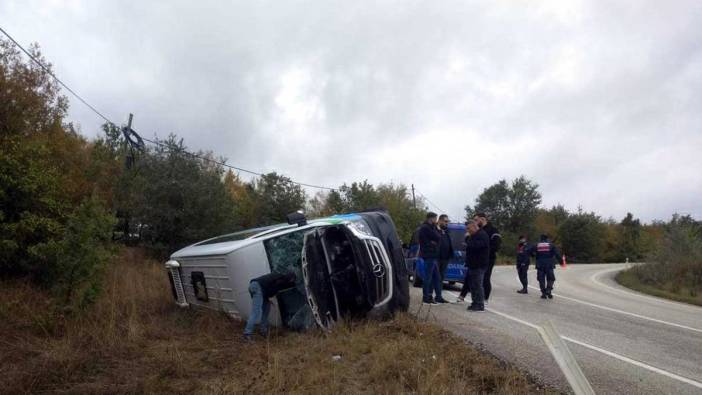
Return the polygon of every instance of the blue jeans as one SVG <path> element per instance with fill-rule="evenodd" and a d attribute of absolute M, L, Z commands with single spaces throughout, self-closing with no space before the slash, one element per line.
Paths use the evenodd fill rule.
<path fill-rule="evenodd" d="M 251 311 L 244 331 L 244 335 L 253 335 L 255 330 L 255 326 L 260 323 L 260 331 L 265 336 L 268 332 L 268 317 L 270 309 L 270 301 L 263 296 L 263 292 L 258 281 L 251 281 L 249 287 L 249 291 L 252 301 Z"/>
<path fill-rule="evenodd" d="M 470 270 L 470 276 L 471 286 L 470 284 L 471 291 L 472 305 L 478 307 L 484 307 L 484 301 L 485 297 L 484 290 L 484 286 L 483 282 L 486 271 L 487 268 L 475 268 Z"/>
<path fill-rule="evenodd" d="M 418 259 L 423 259 L 425 272 L 423 277 L 423 297 L 424 301 L 428 301 L 432 299 L 432 291 L 434 291 L 437 300 L 442 300 L 442 284 L 441 275 L 439 272 L 438 263 L 438 259 L 434 258 L 432 259 L 420 258 Z"/>

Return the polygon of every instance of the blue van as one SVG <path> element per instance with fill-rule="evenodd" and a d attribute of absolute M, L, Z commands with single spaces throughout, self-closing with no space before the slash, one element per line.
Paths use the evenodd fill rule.
<path fill-rule="evenodd" d="M 464 224 L 456 223 L 448 223 L 448 231 L 452 244 L 453 249 L 460 252 L 460 257 L 452 257 L 449 261 L 446 271 L 444 281 L 446 281 L 451 285 L 457 282 L 463 282 L 465 277 L 467 268 L 464 266 L 465 244 L 464 240 L 465 236 L 466 228 Z M 417 257 L 419 246 L 417 238 L 417 232 L 415 231 L 408 249 L 406 255 L 405 261 L 407 266 L 409 277 L 409 281 L 416 287 L 420 287 L 423 281 L 423 277 L 425 272 L 423 260 Z"/>

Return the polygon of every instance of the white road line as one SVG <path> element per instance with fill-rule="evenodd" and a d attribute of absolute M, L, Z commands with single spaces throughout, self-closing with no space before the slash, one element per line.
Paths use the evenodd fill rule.
<path fill-rule="evenodd" d="M 702 383 L 688 378 L 644 363 L 627 357 L 586 343 L 562 335 L 563 339 L 573 343 L 604 354 L 609 356 L 642 368 L 668 377 L 702 389 Z"/>
<path fill-rule="evenodd" d="M 662 324 L 671 326 L 696 332 L 702 333 L 702 329 L 695 328 L 679 324 L 657 319 L 613 308 L 596 304 L 589 302 L 565 296 L 558 294 L 554 293 L 552 294 L 560 298 L 578 303 L 597 308 L 621 314 Z M 529 288 L 541 291 L 538 287 L 529 286 Z"/>
<path fill-rule="evenodd" d="M 628 269 L 626 267 L 620 268 L 608 269 L 594 273 L 590 278 L 592 282 L 600 286 L 616 292 L 622 294 L 633 296 L 654 301 L 659 303 L 668 304 L 680 307 L 691 308 L 698 307 L 696 306 L 680 302 L 668 300 L 652 296 L 647 295 L 637 292 L 624 289 L 620 289 L 604 283 L 599 280 L 599 276 L 600 277 L 605 274 L 610 272 L 623 270 Z"/>
<path fill-rule="evenodd" d="M 570 342 L 601 353 L 611 357 L 622 361 L 665 376 L 693 386 L 702 389 L 702 383 L 694 380 L 656 367 L 607 350 L 566 336 L 560 336 L 565 340 Z M 534 329 L 538 330 L 539 326 L 529 322 L 502 312 L 497 311 L 492 308 L 486 308 L 486 310 L 493 313 L 508 319 L 530 327 Z"/>

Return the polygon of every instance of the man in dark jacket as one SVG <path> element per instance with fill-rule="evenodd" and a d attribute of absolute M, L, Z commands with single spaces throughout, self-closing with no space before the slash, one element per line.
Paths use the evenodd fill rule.
<path fill-rule="evenodd" d="M 440 236 L 441 236 L 439 246 L 439 270 L 441 281 L 445 279 L 446 272 L 450 259 L 454 257 L 455 253 L 452 245 L 450 236 L 448 232 L 449 217 L 445 214 L 441 214 L 438 221 Z"/>
<path fill-rule="evenodd" d="M 536 257 L 537 279 L 539 282 L 542 294 L 541 299 L 553 299 L 552 291 L 555 280 L 555 276 L 554 271 L 556 263 L 561 261 L 561 255 L 555 246 L 549 240 L 547 234 L 542 234 L 540 237 L 540 242 L 534 246 L 530 247 L 529 251 L 531 255 Z"/>
<path fill-rule="evenodd" d="M 483 283 L 486 305 L 490 296 L 492 287 L 491 284 L 491 276 L 496 260 L 497 253 L 501 245 L 502 239 L 497 228 L 490 223 L 485 213 L 480 212 L 475 215 L 474 219 L 487 234 L 489 239 L 490 248 L 489 249 L 489 264 L 485 271 Z"/>
<path fill-rule="evenodd" d="M 472 304 L 466 309 L 470 311 L 484 311 L 484 293 L 483 280 L 485 272 L 489 265 L 489 238 L 486 232 L 478 226 L 477 222 L 473 221 L 469 221 L 467 225 L 467 229 L 470 236 L 466 239 L 466 264 L 470 270 L 471 292 Z"/>
<path fill-rule="evenodd" d="M 442 288 L 441 279 L 438 266 L 439 251 L 439 247 L 441 236 L 436 224 L 437 218 L 437 213 L 429 212 L 426 217 L 426 221 L 423 223 L 418 232 L 419 252 L 419 257 L 423 262 L 424 266 L 423 287 L 423 304 L 431 304 L 446 303 L 442 296 Z M 431 297 L 433 289 L 436 298 Z"/>
<path fill-rule="evenodd" d="M 524 294 L 528 294 L 528 276 L 527 276 L 531 258 L 529 252 L 529 247 L 525 236 L 520 236 L 519 242 L 517 247 L 516 264 L 519 279 L 523 287 L 523 288 L 517 291 L 517 293 Z"/>
<path fill-rule="evenodd" d="M 270 309 L 270 298 L 274 297 L 281 291 L 295 287 L 296 283 L 296 275 L 292 272 L 284 274 L 274 272 L 250 280 L 249 291 L 252 301 L 251 311 L 244 331 L 245 338 L 250 340 L 253 336 L 256 324 L 260 324 L 260 330 L 263 336 L 266 336 L 268 332 L 268 317 Z"/>

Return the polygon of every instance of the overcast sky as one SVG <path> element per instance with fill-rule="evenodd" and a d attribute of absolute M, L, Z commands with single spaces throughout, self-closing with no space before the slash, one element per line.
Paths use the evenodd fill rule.
<path fill-rule="evenodd" d="M 620 219 L 629 211 L 646 221 L 669 218 L 674 211 L 702 217 L 702 1 L 688 1 L 411 1 L 281 1 L 259 2 L 201 1 L 0 1 L 0 24 L 22 44 L 38 42 L 60 78 L 118 124 L 126 121 L 129 112 L 135 113 L 134 128 L 147 137 L 177 133 L 191 149 L 213 150 L 234 165 L 265 172 L 277 171 L 299 181 L 332 186 L 355 181 L 412 183 L 436 205 L 455 217 L 486 187 L 500 179 L 512 179 L 522 174 L 540 184 L 544 207 L 560 203 Z M 79 124 L 84 136 L 98 136 L 101 120 L 72 97 L 69 119 Z"/>

